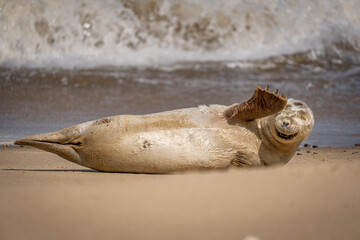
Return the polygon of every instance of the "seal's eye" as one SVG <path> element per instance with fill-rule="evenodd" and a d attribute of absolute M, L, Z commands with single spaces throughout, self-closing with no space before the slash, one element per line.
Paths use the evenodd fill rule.
<path fill-rule="evenodd" d="M 304 104 L 300 102 L 294 102 L 294 105 L 297 106 L 304 106 Z"/>
<path fill-rule="evenodd" d="M 307 121 L 307 118 L 305 117 L 306 113 L 305 111 L 299 111 L 300 117 L 303 121 Z"/>

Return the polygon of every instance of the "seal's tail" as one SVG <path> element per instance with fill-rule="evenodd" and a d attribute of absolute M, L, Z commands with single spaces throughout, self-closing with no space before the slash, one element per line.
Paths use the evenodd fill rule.
<path fill-rule="evenodd" d="M 23 138 L 15 141 L 14 144 L 19 145 L 27 145 L 41 149 L 50 152 L 54 153 L 72 162 L 80 164 L 81 160 L 80 156 L 75 148 L 81 146 L 81 141 L 80 143 L 79 138 L 84 130 L 86 129 L 90 122 L 69 127 L 64 129 L 60 131 L 42 134 L 39 134 Z"/>

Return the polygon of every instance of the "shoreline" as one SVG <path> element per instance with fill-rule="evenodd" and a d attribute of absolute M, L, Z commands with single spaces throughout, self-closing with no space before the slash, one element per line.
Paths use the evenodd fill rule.
<path fill-rule="evenodd" d="M 246 240 L 297 239 L 360 239 L 360 231 L 357 224 L 360 220 L 360 190 L 357 184 L 360 180 L 360 148 L 301 148 L 287 165 L 266 168 L 221 170 L 158 175 L 152 174 L 108 173 L 99 172 L 74 164 L 48 152 L 28 147 L 0 147 L 0 239 L 97 239 L 101 238 L 110 239 L 188 239 L 192 238 L 207 239 L 242 239 Z"/>

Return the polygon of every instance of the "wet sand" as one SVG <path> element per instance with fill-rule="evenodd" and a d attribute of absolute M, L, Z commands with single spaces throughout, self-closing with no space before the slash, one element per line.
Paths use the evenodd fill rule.
<path fill-rule="evenodd" d="M 53 154 L 30 148 L 1 147 L 0 152 L 0 239 L 244 239 L 248 240 L 293 239 L 360 239 L 360 187 L 360 148 L 302 148 L 287 166 L 256 169 L 235 169 L 224 171 L 196 172 L 168 175 L 101 173 L 70 163 Z"/>

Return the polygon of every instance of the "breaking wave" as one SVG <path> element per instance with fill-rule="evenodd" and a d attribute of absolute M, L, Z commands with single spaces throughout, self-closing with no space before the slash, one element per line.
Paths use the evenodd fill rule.
<path fill-rule="evenodd" d="M 40 67 L 89 68 L 103 66 L 162 66 L 187 62 L 229 62 L 229 67 L 239 66 L 242 61 L 267 59 L 274 56 L 290 55 L 294 58 L 301 56 L 300 61 L 337 58 L 349 63 L 360 64 L 360 1 L 354 0 L 291 1 L 273 0 L 268 1 L 256 0 L 227 1 L 187 0 L 176 1 L 166 0 L 155 1 L 151 0 L 138 1 L 122 0 L 86 0 L 79 1 L 65 0 L 61 1 L 49 0 L 2 0 L 0 4 L 0 65 L 7 67 Z M 272 58 L 275 62 L 277 58 Z"/>

